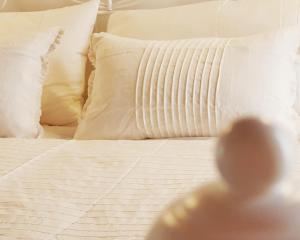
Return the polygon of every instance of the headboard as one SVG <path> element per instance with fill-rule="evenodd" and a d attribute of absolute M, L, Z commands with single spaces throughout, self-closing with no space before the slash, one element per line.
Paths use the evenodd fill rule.
<path fill-rule="evenodd" d="M 101 4 L 99 9 L 102 14 L 99 17 L 96 24 L 95 31 L 105 31 L 106 29 L 108 18 L 112 11 L 121 10 L 138 9 L 161 8 L 189 4 L 207 1 L 211 0 L 100 0 Z M 36 11 L 57 8 L 68 6 L 80 3 L 87 1 L 88 0 L 25 0 L 0 0 L 0 11 Z M 225 0 L 223 1 L 229 1 Z"/>
<path fill-rule="evenodd" d="M 11 11 L 35 11 L 51 9 L 63 7 L 77 4 L 82 3 L 88 1 L 86 0 L 35 0 L 0 0 L 0 12 Z M 101 5 L 100 9 L 111 10 L 111 4 L 112 6 L 111 0 L 104 0 L 104 2 L 101 1 Z"/>
<path fill-rule="evenodd" d="M 161 8 L 166 7 L 182 5 L 200 2 L 207 1 L 209 0 L 111 0 L 111 4 L 110 4 L 110 0 L 103 0 L 102 10 L 107 10 L 109 6 L 111 5 L 113 10 L 135 9 Z"/>
<path fill-rule="evenodd" d="M 101 0 L 101 4 L 100 11 L 118 10 L 131 9 L 152 8 L 158 8 L 195 3 L 209 0 Z M 4 6 L 2 11 L 34 11 L 62 7 L 75 4 L 86 1 L 88 0 L 27 0 L 0 0 L 0 10 L 2 5 Z"/>

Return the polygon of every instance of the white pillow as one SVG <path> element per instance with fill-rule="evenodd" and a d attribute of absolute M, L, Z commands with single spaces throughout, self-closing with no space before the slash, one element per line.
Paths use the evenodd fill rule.
<path fill-rule="evenodd" d="M 108 21 L 107 32 L 126 37 L 154 40 L 170 40 L 199 37 L 209 37 L 213 36 L 230 37 L 237 37 L 260 33 L 277 29 L 281 27 L 298 24 L 300 17 L 300 0 L 240 0 L 236 1 L 230 0 L 226 1 L 222 0 L 217 1 L 209 1 L 201 3 L 184 6 L 167 8 L 163 9 L 147 10 L 117 11 L 112 13 Z M 300 74 L 298 80 L 299 87 L 298 88 L 296 110 L 300 115 Z"/>
<path fill-rule="evenodd" d="M 8 41 L 0 34 L 0 122 L 0 137 L 38 137 L 40 130 L 40 124 L 42 87 L 47 68 L 47 59 L 48 53 L 54 49 L 60 35 L 58 30 L 53 29 L 33 36 L 29 36 Z"/>
<path fill-rule="evenodd" d="M 64 29 L 65 33 L 57 50 L 50 58 L 50 66 L 44 88 L 43 96 L 42 115 L 42 123 L 52 125 L 64 125 L 76 123 L 81 112 L 83 101 L 83 95 L 85 88 L 85 75 L 87 55 L 91 33 L 96 19 L 99 1 L 97 0 L 91 0 L 86 3 L 74 6 L 45 11 L 35 12 L 22 12 L 0 13 L 0 35 L 5 37 L 9 40 L 13 40 L 26 34 L 48 29 L 53 27 L 58 26 Z"/>
<path fill-rule="evenodd" d="M 299 40 L 298 26 L 266 34 L 241 38 L 203 38 L 187 40 L 163 41 L 147 41 L 118 37 L 104 33 L 96 35 L 93 40 L 91 58 L 96 68 L 94 81 L 91 87 L 85 113 L 74 138 L 81 139 L 134 139 L 209 136 L 216 136 L 223 127 L 236 118 L 249 115 L 270 118 L 290 125 L 294 112 L 292 106 L 295 100 L 294 82 L 296 81 L 294 62 Z"/>

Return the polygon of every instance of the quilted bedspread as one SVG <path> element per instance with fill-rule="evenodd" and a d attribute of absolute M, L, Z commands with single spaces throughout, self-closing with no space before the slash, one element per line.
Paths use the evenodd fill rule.
<path fill-rule="evenodd" d="M 13 139 L 9 140 L 0 140 L 0 240 L 20 239 L 25 240 L 44 240 L 48 239 L 73 240 L 99 240 L 142 240 L 146 235 L 152 223 L 163 208 L 173 199 L 216 177 L 213 159 L 214 140 L 174 140 L 152 141 L 106 141 L 20 140 Z"/>
<path fill-rule="evenodd" d="M 172 200 L 217 177 L 213 160 L 214 140 L 173 140 L 151 141 L 108 141 L 20 140 L 13 139 L 9 140 L 0 140 L 0 240 L 48 240 L 52 239 L 67 240 L 141 240 L 145 238 L 153 222 L 160 212 Z M 293 176 L 299 181 L 299 163 Z"/>

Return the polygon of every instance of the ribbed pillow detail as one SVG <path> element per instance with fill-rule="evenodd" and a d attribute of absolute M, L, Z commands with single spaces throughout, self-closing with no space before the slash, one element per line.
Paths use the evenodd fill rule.
<path fill-rule="evenodd" d="M 136 118 L 138 127 L 140 131 L 145 133 L 148 138 L 175 137 L 216 135 L 218 127 L 216 106 L 218 86 L 223 56 L 230 39 L 212 39 L 211 41 L 203 40 L 204 41 L 194 40 L 165 42 L 151 41 L 145 50 L 139 66 L 136 89 Z"/>

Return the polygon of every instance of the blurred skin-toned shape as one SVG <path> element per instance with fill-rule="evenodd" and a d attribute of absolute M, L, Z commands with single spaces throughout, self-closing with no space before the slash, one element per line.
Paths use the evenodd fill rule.
<path fill-rule="evenodd" d="M 170 205 L 162 214 L 153 227 L 147 239 L 152 240 L 181 240 L 185 239 L 194 240 L 202 239 L 209 240 L 297 240 L 300 232 L 300 210 L 298 202 L 287 193 L 288 185 L 286 180 L 295 159 L 295 144 L 292 137 L 282 128 L 252 118 L 248 118 L 237 121 L 222 134 L 218 142 L 216 152 L 216 162 L 222 178 L 218 181 L 202 187 L 185 197 Z"/>

